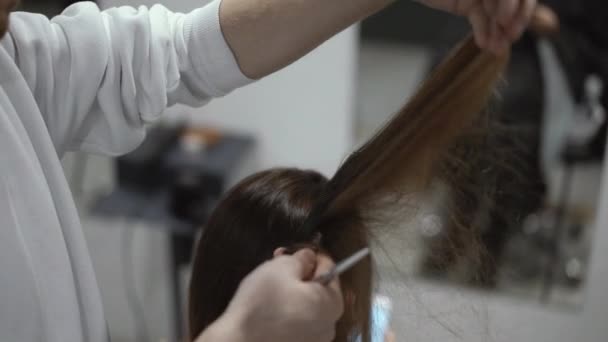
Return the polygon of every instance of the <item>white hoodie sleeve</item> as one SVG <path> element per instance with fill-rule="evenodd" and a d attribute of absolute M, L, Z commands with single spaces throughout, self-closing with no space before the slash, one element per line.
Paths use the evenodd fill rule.
<path fill-rule="evenodd" d="M 113 155 L 125 153 L 136 147 L 145 138 L 145 125 L 158 119 L 167 107 L 176 103 L 200 107 L 212 98 L 222 96 L 252 81 L 242 74 L 222 34 L 219 22 L 219 8 L 220 0 L 216 0 L 207 6 L 187 14 L 174 13 L 159 5 L 148 8 L 123 7 L 100 11 L 95 4 L 86 2 L 75 4 L 50 21 L 43 16 L 25 13 L 14 13 L 11 18 L 10 33 L 4 44 L 28 84 L 41 111 L 58 153 L 77 150 Z"/>

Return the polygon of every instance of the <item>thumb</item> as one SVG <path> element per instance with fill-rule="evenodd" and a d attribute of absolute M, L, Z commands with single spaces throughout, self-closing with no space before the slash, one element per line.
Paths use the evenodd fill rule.
<path fill-rule="evenodd" d="M 293 274 L 301 280 L 307 280 L 311 279 L 314 274 L 314 271 L 316 267 L 316 254 L 310 249 L 302 249 L 294 254 L 289 258 L 293 261 L 294 267 L 291 269 Z"/>

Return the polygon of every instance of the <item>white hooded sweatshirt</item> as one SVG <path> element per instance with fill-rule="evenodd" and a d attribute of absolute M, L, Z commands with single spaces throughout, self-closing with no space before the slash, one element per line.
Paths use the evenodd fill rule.
<path fill-rule="evenodd" d="M 25 13 L 12 13 L 9 33 L 0 43 L 0 341 L 22 342 L 69 342 L 76 341 L 107 342 L 108 336 L 99 292 L 74 202 L 59 160 L 66 151 L 83 151 L 113 155 L 125 154 L 139 145 L 145 137 L 145 125 L 158 119 L 167 106 L 177 103 L 200 106 L 213 97 L 222 96 L 250 81 L 241 72 L 219 28 L 219 0 L 187 15 L 174 13 L 161 6 L 134 8 L 126 7 L 100 11 L 94 3 L 78 3 L 50 21 L 44 16 Z"/>

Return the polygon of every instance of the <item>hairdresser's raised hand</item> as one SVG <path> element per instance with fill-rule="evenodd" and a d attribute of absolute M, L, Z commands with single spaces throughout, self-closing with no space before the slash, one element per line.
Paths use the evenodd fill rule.
<path fill-rule="evenodd" d="M 335 334 L 335 325 L 343 312 L 343 297 L 337 280 L 327 287 L 310 280 L 317 274 L 329 271 L 333 266 L 333 262 L 327 257 L 317 255 L 309 250 L 303 250 L 292 256 L 280 256 L 262 265 L 244 280 L 224 315 L 202 336 L 199 341 L 262 342 L 275 341 L 310 342 L 331 342 Z"/>
<path fill-rule="evenodd" d="M 548 36 L 556 34 L 560 31 L 560 20 L 558 14 L 554 10 L 547 6 L 539 3 L 534 14 L 534 19 L 530 26 L 531 31 L 541 36 Z"/>
<path fill-rule="evenodd" d="M 507 51 L 511 44 L 520 38 L 520 37 L 529 24 L 537 4 L 537 0 L 418 0 L 431 7 L 467 17 L 472 25 L 477 44 L 482 48 L 497 54 L 501 54 Z"/>

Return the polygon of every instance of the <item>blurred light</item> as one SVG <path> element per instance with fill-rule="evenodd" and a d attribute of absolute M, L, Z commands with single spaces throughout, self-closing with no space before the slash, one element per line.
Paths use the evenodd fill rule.
<path fill-rule="evenodd" d="M 576 280 L 581 279 L 583 275 L 583 266 L 579 259 L 577 258 L 572 258 L 567 262 L 565 271 L 568 278 Z"/>
<path fill-rule="evenodd" d="M 535 214 L 530 214 L 525 220 L 523 226 L 523 230 L 526 235 L 533 235 L 539 232 L 540 230 L 541 223 L 541 219 L 538 214 L 534 213 Z"/>
<path fill-rule="evenodd" d="M 443 225 L 442 220 L 438 215 L 433 214 L 424 216 L 421 221 L 420 231 L 423 236 L 431 238 L 439 235 L 443 229 Z"/>

